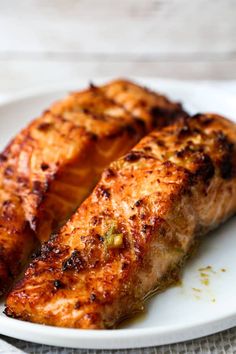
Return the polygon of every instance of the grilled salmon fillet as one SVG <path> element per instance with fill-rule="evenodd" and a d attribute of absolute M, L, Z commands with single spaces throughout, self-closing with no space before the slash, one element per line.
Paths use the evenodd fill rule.
<path fill-rule="evenodd" d="M 43 245 L 40 252 L 31 263 L 24 276 L 7 298 L 6 315 L 33 322 L 57 326 L 90 329 L 101 329 L 114 327 L 122 320 L 142 308 L 145 299 L 154 292 L 162 290 L 179 279 L 181 267 L 198 242 L 199 238 L 234 214 L 236 209 L 236 125 L 222 117 L 212 114 L 199 114 L 152 133 L 140 141 L 128 154 L 114 162 L 104 171 L 100 181 L 90 196 L 86 199 L 67 223 L 61 228 L 60 232 Z"/>
<path fill-rule="evenodd" d="M 154 126 L 163 124 L 182 114 L 181 104 L 171 102 L 166 98 L 127 81 L 120 80 L 100 87 L 91 86 L 87 91 L 71 93 L 67 98 L 54 104 L 38 118 L 15 137 L 0 156 L 0 210 L 0 294 L 4 292 L 12 278 L 19 272 L 27 256 L 36 245 L 38 240 L 41 242 L 47 240 L 50 234 L 63 224 L 92 189 L 99 178 L 103 169 L 113 160 L 126 153 Z"/>

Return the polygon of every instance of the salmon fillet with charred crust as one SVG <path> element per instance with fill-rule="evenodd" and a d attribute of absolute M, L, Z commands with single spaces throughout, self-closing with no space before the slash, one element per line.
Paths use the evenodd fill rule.
<path fill-rule="evenodd" d="M 100 176 L 103 169 L 113 160 L 126 153 L 153 127 L 171 120 L 183 112 L 180 104 L 171 102 L 163 96 L 154 93 L 127 81 L 119 80 L 101 87 L 92 86 L 86 91 L 73 93 L 63 100 L 54 104 L 50 108 L 15 137 L 0 156 L 0 186 L 1 190 L 0 215 L 0 294 L 4 292 L 12 279 L 20 270 L 28 255 L 35 247 L 37 240 L 44 241 L 67 219 L 95 185 Z"/>
<path fill-rule="evenodd" d="M 199 238 L 234 214 L 236 209 L 236 128 L 235 124 L 217 115 L 206 114 L 195 116 L 154 132 L 143 139 L 124 157 L 114 162 L 104 172 L 100 181 L 93 192 L 61 230 L 42 246 L 40 254 L 33 260 L 22 279 L 7 298 L 6 315 L 16 318 L 49 325 L 90 329 L 101 329 L 114 327 L 123 319 L 142 309 L 144 300 L 154 292 L 162 290 L 179 279 L 180 271 L 185 261 L 197 244 Z"/>

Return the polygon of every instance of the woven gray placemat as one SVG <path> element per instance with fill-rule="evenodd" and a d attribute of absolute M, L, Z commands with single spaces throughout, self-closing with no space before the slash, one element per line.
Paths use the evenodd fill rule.
<path fill-rule="evenodd" d="M 9 343 L 26 352 L 32 354 L 69 354 L 132 354 L 180 354 L 202 353 L 205 354 L 211 353 L 220 354 L 227 354 L 236 353 L 236 327 L 210 336 L 186 342 L 169 345 L 149 348 L 114 350 L 97 350 L 75 349 L 66 348 L 49 346 L 36 344 L 11 338 L 3 336 L 0 337 Z"/>

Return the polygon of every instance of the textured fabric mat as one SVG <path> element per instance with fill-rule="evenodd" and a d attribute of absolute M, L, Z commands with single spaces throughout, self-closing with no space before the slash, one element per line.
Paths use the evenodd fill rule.
<path fill-rule="evenodd" d="M 206 354 L 210 353 L 217 354 L 227 354 L 236 353 L 236 327 L 216 334 L 191 341 L 169 345 L 148 348 L 115 350 L 95 350 L 77 349 L 73 349 L 49 346 L 36 344 L 7 337 L 0 336 L 3 339 L 26 353 L 35 354 L 72 354 L 170 354 L 196 354 L 201 353 Z"/>

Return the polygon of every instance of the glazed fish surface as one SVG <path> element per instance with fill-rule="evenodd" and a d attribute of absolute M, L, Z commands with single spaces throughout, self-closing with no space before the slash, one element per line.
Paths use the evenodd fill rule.
<path fill-rule="evenodd" d="M 171 103 L 167 98 L 149 91 L 130 82 L 119 80 L 101 87 L 92 86 L 88 90 L 71 94 L 63 100 L 54 104 L 45 112 L 15 137 L 0 156 L 0 184 L 1 188 L 0 217 L 0 295 L 6 290 L 10 281 L 20 270 L 27 257 L 37 244 L 37 240 L 42 241 L 47 240 L 50 234 L 63 224 L 93 188 L 100 177 L 102 170 L 113 160 L 126 153 L 154 126 L 168 122 L 183 112 L 180 104 Z"/>
<path fill-rule="evenodd" d="M 110 165 L 104 172 L 100 181 L 90 196 L 82 204 L 77 211 L 58 233 L 42 246 L 40 254 L 33 260 L 22 279 L 8 296 L 7 301 L 6 314 L 12 317 L 43 324 L 66 327 L 89 329 L 113 328 L 123 319 L 142 309 L 144 301 L 150 294 L 164 289 L 178 280 L 182 266 L 197 244 L 200 237 L 235 213 L 236 207 L 236 125 L 222 117 L 211 114 L 203 114 L 184 119 L 168 127 L 153 132 L 142 140 L 126 155 Z"/>

